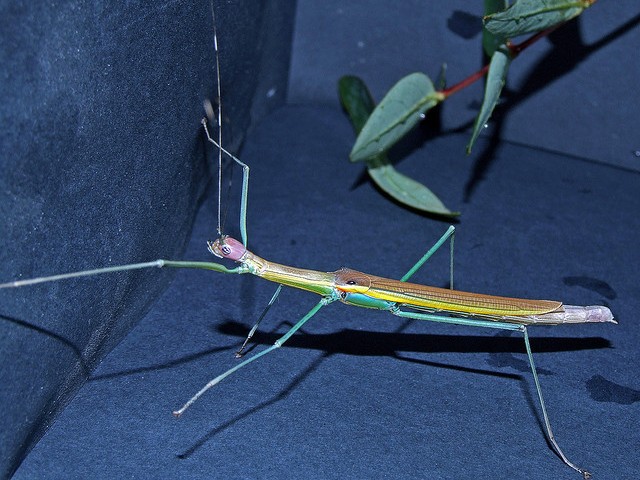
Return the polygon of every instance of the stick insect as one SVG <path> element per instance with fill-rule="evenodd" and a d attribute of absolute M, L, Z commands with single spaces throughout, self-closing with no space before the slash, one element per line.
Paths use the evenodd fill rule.
<path fill-rule="evenodd" d="M 219 263 L 164 260 L 88 270 L 0 284 L 0 288 L 18 287 L 98 274 L 155 267 L 191 268 L 206 269 L 229 274 L 252 274 L 279 285 L 262 314 L 252 328 L 235 356 L 240 357 L 270 306 L 274 303 L 284 285 L 318 294 L 321 298 L 314 306 L 271 346 L 245 359 L 206 384 L 181 407 L 172 412 L 179 417 L 208 390 L 238 370 L 279 348 L 319 311 L 326 306 L 338 301 L 347 305 L 385 311 L 400 318 L 521 332 L 545 424 L 545 433 L 553 449 L 563 462 L 586 478 L 590 478 L 589 472 L 571 462 L 559 447 L 552 431 L 528 336 L 528 326 L 607 322 L 616 323 L 609 309 L 603 306 L 578 306 L 564 305 L 558 301 L 518 299 L 458 291 L 453 289 L 453 251 L 455 227 L 451 226 L 441 237 L 399 281 L 344 268 L 331 272 L 323 272 L 293 267 L 268 261 L 247 249 L 247 212 L 249 167 L 222 147 L 222 114 L 217 39 L 214 22 L 217 82 L 217 139 L 211 136 L 207 127 L 207 119 L 202 120 L 206 139 L 218 149 L 218 212 L 217 239 L 208 243 L 208 249 L 214 256 L 237 263 L 232 268 Z M 243 169 L 242 191 L 240 213 L 240 241 L 224 234 L 221 223 L 221 183 L 223 154 Z M 450 289 L 445 289 L 407 282 L 447 240 L 450 245 Z"/>

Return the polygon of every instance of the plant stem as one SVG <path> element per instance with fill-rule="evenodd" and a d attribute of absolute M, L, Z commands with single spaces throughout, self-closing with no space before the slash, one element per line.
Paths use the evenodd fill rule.
<path fill-rule="evenodd" d="M 507 43 L 507 45 L 511 54 L 512 58 L 514 58 L 531 45 L 536 42 L 540 39 L 548 35 L 554 31 L 558 28 L 564 24 L 559 24 L 554 26 L 537 33 L 532 36 L 519 44 L 515 45 L 510 42 Z"/>
<path fill-rule="evenodd" d="M 488 72 L 489 64 L 487 64 L 481 69 L 460 82 L 448 88 L 441 91 L 444 97 L 445 98 L 465 88 L 484 76 Z"/>
<path fill-rule="evenodd" d="M 559 24 L 544 30 L 535 34 L 529 38 L 518 44 L 512 44 L 509 40 L 506 44 L 512 58 L 516 57 L 524 50 L 536 42 L 545 37 L 564 24 Z M 460 82 L 448 88 L 438 91 L 443 95 L 443 99 L 467 87 L 486 75 L 489 68 L 489 64 L 486 64 L 485 66 Z"/>

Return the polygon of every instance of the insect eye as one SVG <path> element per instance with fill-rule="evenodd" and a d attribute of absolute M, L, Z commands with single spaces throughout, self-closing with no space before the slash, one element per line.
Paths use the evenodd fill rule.
<path fill-rule="evenodd" d="M 226 245 L 222 245 L 221 248 L 222 253 L 226 255 L 229 255 L 231 252 L 232 251 L 230 246 Z"/>

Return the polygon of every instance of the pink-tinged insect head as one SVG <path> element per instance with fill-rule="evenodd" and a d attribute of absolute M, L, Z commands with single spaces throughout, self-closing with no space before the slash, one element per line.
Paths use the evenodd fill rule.
<path fill-rule="evenodd" d="M 246 247 L 239 241 L 231 237 L 223 236 L 212 242 L 208 241 L 208 247 L 209 251 L 219 258 L 227 258 L 241 263 L 247 252 Z"/>

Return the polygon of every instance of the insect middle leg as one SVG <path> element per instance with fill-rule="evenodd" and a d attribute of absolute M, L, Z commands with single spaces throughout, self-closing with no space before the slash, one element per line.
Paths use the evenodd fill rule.
<path fill-rule="evenodd" d="M 435 252 L 450 238 L 450 288 L 453 289 L 453 275 L 454 267 L 453 269 L 454 255 L 454 246 L 455 228 L 452 224 L 440 238 L 414 266 L 409 269 L 409 270 L 400 280 L 404 282 L 410 279 Z"/>
<path fill-rule="evenodd" d="M 244 354 L 243 352 L 248 342 L 254 335 L 259 325 L 262 320 L 266 315 L 268 311 L 275 301 L 280 293 L 282 289 L 282 283 L 277 288 L 272 297 L 266 306 L 263 310 L 258 319 L 249 332 L 246 338 L 240 348 L 235 354 L 235 358 L 241 358 Z"/>

